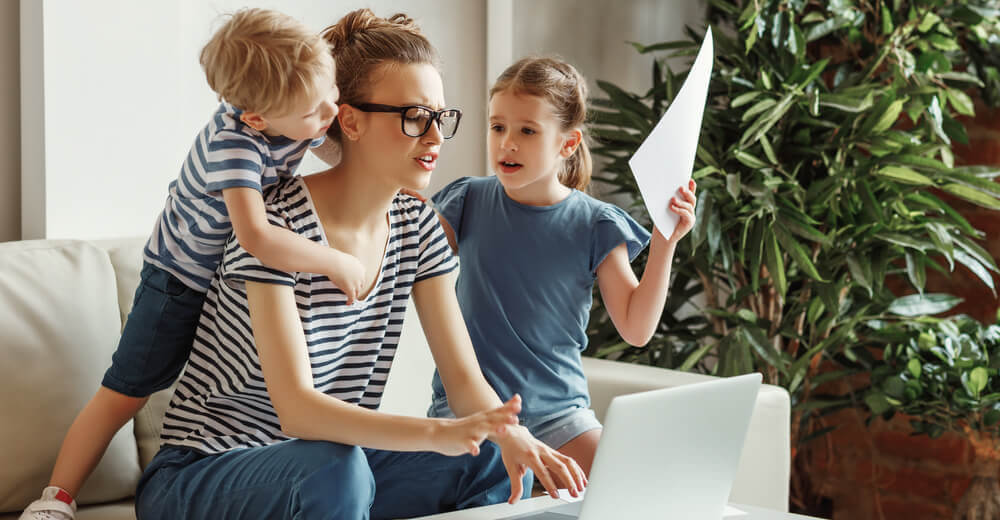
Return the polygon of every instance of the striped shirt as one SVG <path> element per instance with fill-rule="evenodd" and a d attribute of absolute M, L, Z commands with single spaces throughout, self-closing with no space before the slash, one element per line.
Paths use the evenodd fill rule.
<path fill-rule="evenodd" d="M 201 291 L 206 291 L 222 255 L 224 246 L 232 231 L 232 226 L 222 195 L 222 190 L 235 187 L 249 187 L 260 191 L 284 178 L 292 176 L 308 148 L 320 144 L 323 140 L 297 141 L 281 136 L 267 136 L 242 122 L 240 118 L 242 111 L 224 102 L 197 137 L 183 164 L 179 177 L 170 183 L 165 206 L 144 249 L 144 260 L 169 272 L 189 287 Z"/>
<path fill-rule="evenodd" d="M 414 283 L 447 273 L 458 267 L 437 218 L 429 206 L 412 197 L 399 194 L 394 200 L 388 215 L 390 229 L 379 278 L 367 299 L 348 305 L 344 294 L 323 275 L 307 273 L 286 273 L 263 266 L 233 239 L 227 243 L 224 259 L 212 281 L 187 366 L 165 415 L 161 436 L 162 444 L 188 447 L 211 454 L 238 448 L 266 446 L 289 438 L 281 432 L 278 418 L 268 395 L 252 336 L 245 285 L 246 281 L 293 286 L 311 365 L 314 388 L 328 395 L 372 410 L 378 407 L 399 340 L 407 303 Z M 269 221 L 322 244 L 328 245 L 305 184 L 299 176 L 283 182 L 267 195 Z"/>

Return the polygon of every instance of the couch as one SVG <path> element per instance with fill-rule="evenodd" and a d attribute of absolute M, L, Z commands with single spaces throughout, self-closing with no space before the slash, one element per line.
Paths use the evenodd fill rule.
<path fill-rule="evenodd" d="M 0 243 L 0 426 L 0 520 L 14 519 L 46 484 L 63 436 L 78 411 L 93 395 L 109 362 L 131 303 L 141 263 L 142 238 L 102 241 L 41 240 Z M 170 397 L 170 388 L 153 396 L 136 418 L 116 435 L 98 468 L 79 495 L 79 520 L 134 519 L 132 500 L 137 479 L 158 448 L 159 422 Z M 731 497 L 731 501 L 783 511 L 787 510 L 790 457 L 789 434 L 790 400 L 783 388 L 765 385 L 759 394 Z M 429 383 L 433 365 L 415 313 L 409 309 L 399 350 L 384 396 L 382 409 L 389 412 L 423 416 L 430 399 Z M 613 395 L 692 383 L 710 378 L 706 376 L 588 358 L 584 362 L 596 413 L 601 418 Z"/>

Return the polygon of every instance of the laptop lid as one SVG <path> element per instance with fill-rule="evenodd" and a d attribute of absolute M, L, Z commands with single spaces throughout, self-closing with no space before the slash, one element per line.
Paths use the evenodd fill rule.
<path fill-rule="evenodd" d="M 627 518 L 631 520 L 673 519 L 696 520 L 717 520 L 721 518 L 730 492 L 762 378 L 760 374 L 750 374 L 671 388 L 620 396 L 611 401 L 604 423 L 604 429 L 596 454 L 579 520 L 605 520 L 615 518 Z"/>

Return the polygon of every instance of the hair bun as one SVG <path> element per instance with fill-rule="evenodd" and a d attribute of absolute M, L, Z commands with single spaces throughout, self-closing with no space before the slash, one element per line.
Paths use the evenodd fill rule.
<path fill-rule="evenodd" d="M 322 35 L 334 49 L 341 49 L 354 43 L 358 36 L 369 32 L 392 28 L 405 30 L 409 32 L 420 33 L 413 19 L 402 13 L 395 14 L 388 18 L 377 17 L 369 8 L 362 8 L 351 12 L 346 15 L 336 24 L 327 28 Z"/>

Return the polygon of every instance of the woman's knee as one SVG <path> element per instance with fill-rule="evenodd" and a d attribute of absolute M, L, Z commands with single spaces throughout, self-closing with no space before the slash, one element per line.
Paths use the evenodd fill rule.
<path fill-rule="evenodd" d="M 367 519 L 375 494 L 375 480 L 363 450 L 358 447 L 325 442 L 315 442 L 324 446 L 308 446 L 308 452 L 326 461 L 319 469 L 298 483 L 292 497 L 292 519 L 328 519 L 333 520 L 352 519 Z"/>

